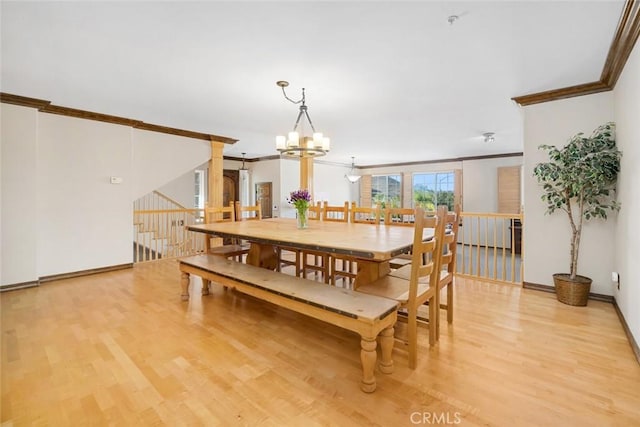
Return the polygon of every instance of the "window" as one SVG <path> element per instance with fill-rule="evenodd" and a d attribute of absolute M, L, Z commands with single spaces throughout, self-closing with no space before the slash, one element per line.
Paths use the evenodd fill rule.
<path fill-rule="evenodd" d="M 402 184 L 400 175 L 374 175 L 372 178 L 372 202 L 377 205 L 381 206 L 381 208 L 392 207 L 400 207 L 401 205 Z"/>
<path fill-rule="evenodd" d="M 438 205 L 447 205 L 449 210 L 453 210 L 454 206 L 454 201 L 455 175 L 452 170 L 451 172 L 425 173 L 417 173 L 413 175 L 413 203 L 414 207 L 421 207 L 427 210 L 434 211 Z"/>
<path fill-rule="evenodd" d="M 204 209 L 205 205 L 205 170 L 195 170 L 195 196 L 194 207 L 197 209 Z"/>

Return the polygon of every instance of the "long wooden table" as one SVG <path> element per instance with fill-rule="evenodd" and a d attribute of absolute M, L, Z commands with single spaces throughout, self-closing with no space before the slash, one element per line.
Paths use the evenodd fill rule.
<path fill-rule="evenodd" d="M 227 238 L 238 238 L 252 242 L 246 263 L 274 270 L 277 266 L 278 260 L 276 249 L 278 246 L 350 256 L 356 259 L 358 267 L 354 288 L 374 281 L 390 272 L 389 260 L 397 255 L 409 251 L 413 242 L 414 227 L 408 227 L 330 222 L 311 221 L 308 229 L 297 229 L 296 219 L 277 218 L 254 221 L 225 222 L 187 226 L 190 231 Z"/>

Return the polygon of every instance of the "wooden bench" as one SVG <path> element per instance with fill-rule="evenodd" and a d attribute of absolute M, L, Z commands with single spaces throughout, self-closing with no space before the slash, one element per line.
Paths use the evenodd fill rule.
<path fill-rule="evenodd" d="M 363 375 L 360 387 L 364 392 L 373 392 L 376 387 L 374 372 L 377 357 L 376 350 L 378 336 L 380 343 L 381 351 L 380 372 L 391 373 L 393 369 L 392 352 L 394 341 L 394 326 L 397 319 L 397 302 L 390 299 L 365 294 L 350 290 L 330 286 L 309 280 L 276 272 L 212 255 L 196 255 L 180 259 L 179 266 L 181 273 L 182 299 L 189 300 L 190 273 L 203 279 L 202 295 L 207 295 L 212 281 L 246 294 L 294 311 L 358 333 L 361 338 L 361 358 Z"/>

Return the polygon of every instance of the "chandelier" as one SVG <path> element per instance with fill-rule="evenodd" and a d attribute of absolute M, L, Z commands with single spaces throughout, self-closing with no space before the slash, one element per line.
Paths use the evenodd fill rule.
<path fill-rule="evenodd" d="M 352 184 L 357 182 L 361 177 L 361 176 L 356 174 L 354 168 L 355 170 L 354 159 L 356 159 L 352 156 L 351 170 L 350 170 L 348 174 L 345 174 L 345 179 L 346 177 L 348 181 L 352 183 Z"/>
<path fill-rule="evenodd" d="M 290 84 L 286 81 L 279 81 L 275 83 L 282 88 L 283 95 L 286 99 L 294 104 L 300 104 L 299 111 L 293 130 L 289 132 L 287 137 L 280 135 L 276 137 L 276 148 L 282 155 L 290 157 L 301 157 L 305 156 L 314 157 L 325 156 L 330 149 L 330 138 L 324 137 L 322 133 L 316 131 L 310 118 L 308 113 L 308 109 L 305 103 L 305 88 L 302 89 L 302 96 L 300 100 L 294 101 L 286 95 L 285 88 Z M 305 117 L 313 133 L 311 137 L 304 135 L 304 121 Z M 301 128 L 301 133 L 297 132 L 299 124 Z"/>

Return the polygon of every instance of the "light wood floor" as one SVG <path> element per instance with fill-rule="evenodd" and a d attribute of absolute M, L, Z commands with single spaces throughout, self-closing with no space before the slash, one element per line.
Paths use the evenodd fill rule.
<path fill-rule="evenodd" d="M 2 425 L 40 425 L 63 426 L 94 425 L 265 425 L 269 426 L 358 425 L 403 426 L 454 423 L 464 426 L 640 426 L 640 371 L 612 305 L 591 300 L 586 308 L 569 307 L 556 302 L 554 295 L 510 286 L 457 280 L 456 317 L 452 327 L 444 323 L 440 344 L 430 350 L 426 330 L 421 330 L 419 364 L 415 371 L 408 369 L 406 353 L 400 344 L 394 350 L 395 372 L 390 375 L 377 374 L 378 388 L 372 395 L 360 392 L 359 338 L 353 334 L 215 286 L 210 296 L 201 298 L 197 282 L 189 302 L 180 301 L 179 275 L 176 261 L 163 261 L 126 270 L 48 283 L 38 288 L 0 293 L 2 329 Z"/>

